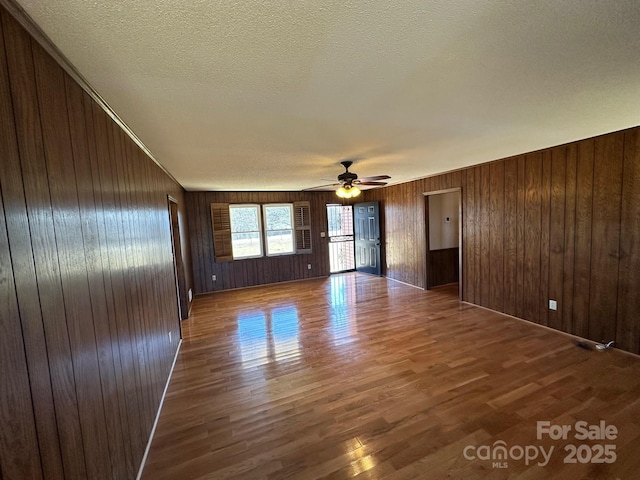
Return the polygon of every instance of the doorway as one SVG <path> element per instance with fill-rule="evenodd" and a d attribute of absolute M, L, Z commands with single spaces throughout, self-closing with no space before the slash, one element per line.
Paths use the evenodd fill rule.
<path fill-rule="evenodd" d="M 442 285 L 458 284 L 458 295 L 461 299 L 462 267 L 462 225 L 461 192 L 460 188 L 449 189 L 425 193 L 426 253 L 425 284 L 427 290 Z"/>
<path fill-rule="evenodd" d="M 329 248 L 330 273 L 337 273 L 354 270 L 355 266 L 354 241 L 353 216 L 353 210 L 351 205 L 328 204 L 327 209 Z"/>
<path fill-rule="evenodd" d="M 189 311 L 189 305 L 187 296 L 185 276 L 182 253 L 179 218 L 177 201 L 172 197 L 168 195 L 168 200 L 171 236 L 175 279 L 178 302 L 178 315 L 180 320 L 188 319 Z"/>

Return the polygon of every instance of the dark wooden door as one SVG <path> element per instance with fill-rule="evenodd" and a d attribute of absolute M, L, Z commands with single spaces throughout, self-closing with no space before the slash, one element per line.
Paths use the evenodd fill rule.
<path fill-rule="evenodd" d="M 356 271 L 381 276 L 381 244 L 379 214 L 379 206 L 378 202 L 366 202 L 354 204 L 354 223 L 355 237 Z"/>

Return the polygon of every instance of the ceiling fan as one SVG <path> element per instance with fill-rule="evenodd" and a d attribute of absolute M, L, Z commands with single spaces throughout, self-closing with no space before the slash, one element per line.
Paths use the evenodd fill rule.
<path fill-rule="evenodd" d="M 392 178 L 388 175 L 382 175 L 359 178 L 357 174 L 349 171 L 349 167 L 354 163 L 350 160 L 346 160 L 339 163 L 345 168 L 346 171 L 337 176 L 338 183 L 330 184 L 304 190 L 306 191 L 313 190 L 325 190 L 334 187 L 339 187 L 336 191 L 337 195 L 342 198 L 350 198 L 358 196 L 361 192 L 360 186 L 383 186 L 388 183 L 379 181 Z"/>

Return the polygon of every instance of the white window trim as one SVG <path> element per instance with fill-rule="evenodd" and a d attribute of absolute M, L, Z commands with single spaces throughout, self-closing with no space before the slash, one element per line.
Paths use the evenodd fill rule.
<path fill-rule="evenodd" d="M 239 232 L 233 232 L 233 221 L 231 221 L 232 250 L 233 254 L 233 260 L 240 260 L 249 259 L 260 258 L 264 257 L 265 249 L 263 235 L 264 230 L 262 225 L 261 204 L 229 204 L 230 216 L 231 218 L 231 210 L 238 208 L 246 208 L 251 207 L 257 209 L 258 232 L 259 236 L 258 236 L 260 244 L 260 255 L 240 256 L 236 256 L 233 247 L 233 237 L 234 233 L 241 233 Z"/>
<path fill-rule="evenodd" d="M 295 227 L 294 212 L 294 203 L 270 203 L 266 204 L 262 204 L 263 219 L 264 251 L 266 257 L 273 257 L 291 255 L 296 255 Z M 292 241 L 292 250 L 288 252 L 274 253 L 268 253 L 268 239 L 267 235 L 269 230 L 267 228 L 266 213 L 267 207 L 281 207 L 284 206 L 289 207 Z"/>

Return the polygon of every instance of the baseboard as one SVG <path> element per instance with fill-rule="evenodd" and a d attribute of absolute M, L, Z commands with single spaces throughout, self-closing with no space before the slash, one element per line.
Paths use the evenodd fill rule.
<path fill-rule="evenodd" d="M 173 361 L 165 386 L 154 422 L 148 441 L 141 463 L 139 469 L 136 480 L 140 480 L 143 472 L 150 448 L 155 432 L 160 415 L 162 410 L 163 404 L 168 388 L 173 372 L 182 343 L 182 339 L 180 339 Z"/>
<path fill-rule="evenodd" d="M 411 287 L 424 291 L 425 291 L 425 289 L 421 287 L 398 280 L 387 276 L 384 276 L 385 279 L 395 282 Z"/>
<path fill-rule="evenodd" d="M 561 334 L 561 335 L 589 343 L 597 344 L 596 341 L 567 332 L 518 317 L 508 314 L 486 307 L 467 301 L 460 301 L 463 303 L 485 310 L 519 321 L 550 331 Z M 612 350 L 631 356 L 635 358 L 640 358 L 640 355 L 618 348 L 614 344 Z"/>

